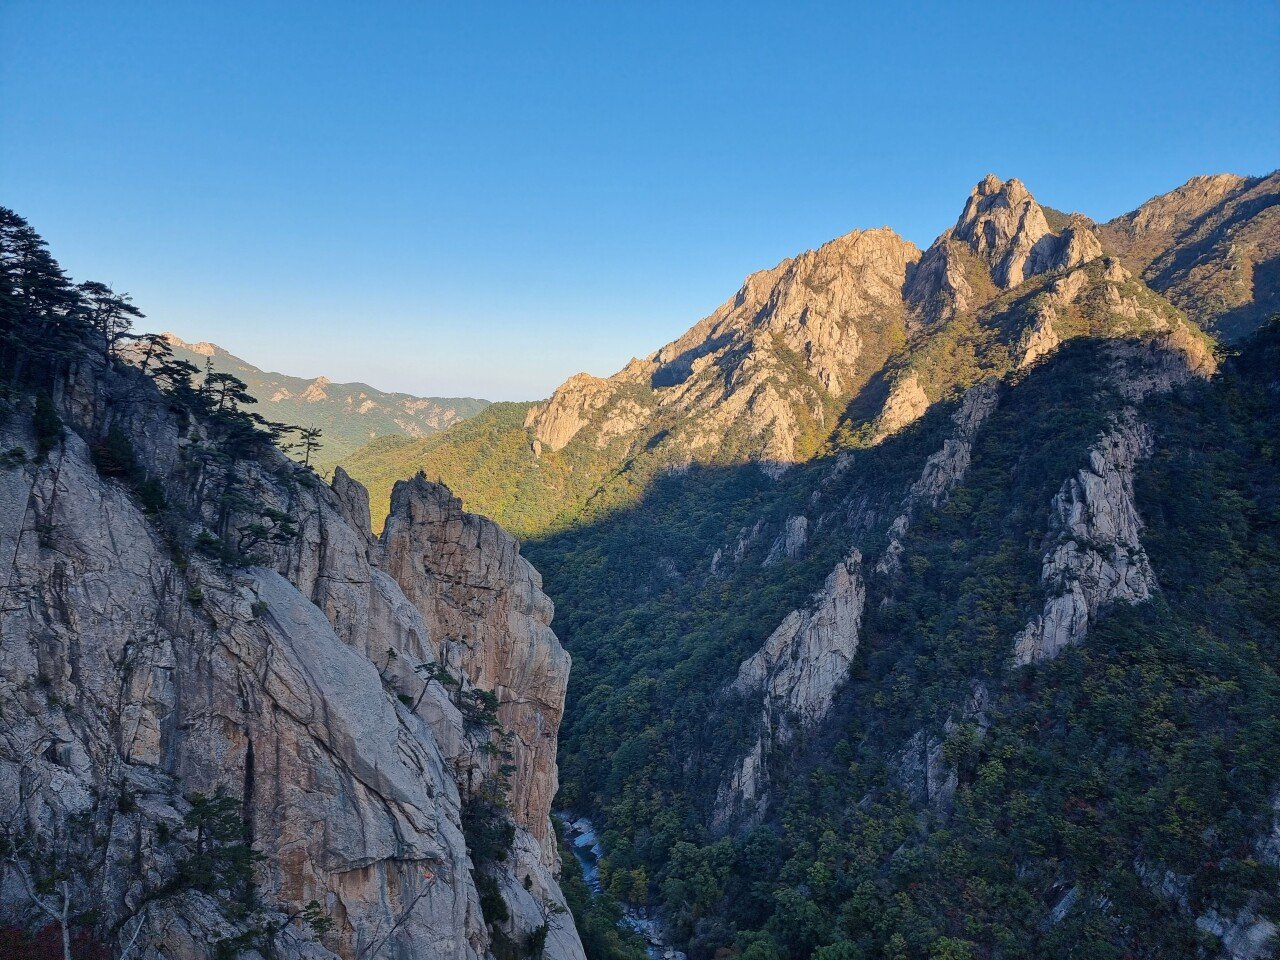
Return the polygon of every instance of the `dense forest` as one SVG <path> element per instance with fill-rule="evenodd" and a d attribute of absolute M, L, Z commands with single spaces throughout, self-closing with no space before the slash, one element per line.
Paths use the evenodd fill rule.
<path fill-rule="evenodd" d="M 785 571 L 756 565 L 729 579 L 710 578 L 698 569 L 698 539 L 729 535 L 745 502 L 732 475 L 691 475 L 658 487 L 631 515 L 529 545 L 529 553 L 558 591 L 560 634 L 576 656 L 571 723 L 564 738 L 565 805 L 602 812 L 606 823 L 606 884 L 616 897 L 660 901 L 696 957 L 733 945 L 749 957 L 1189 956 L 1213 938 L 1193 923 L 1207 908 L 1277 916 L 1277 863 L 1258 846 L 1271 830 L 1280 688 L 1274 666 L 1280 638 L 1280 517 L 1276 459 L 1280 434 L 1280 324 L 1272 323 L 1239 351 L 1218 378 L 1151 401 L 1142 411 L 1157 428 L 1157 448 L 1137 476 L 1137 496 L 1161 593 L 1146 605 L 1110 609 L 1083 644 L 1048 664 L 1008 670 L 1009 642 L 1035 600 L 1047 504 L 1064 477 L 1080 466 L 1114 402 L 1100 345 L 1088 341 L 1063 351 L 1007 391 L 978 443 L 968 477 L 945 507 L 919 524 L 904 546 L 909 577 L 872 593 L 857 668 L 830 724 L 782 761 L 782 796 L 766 824 L 719 838 L 706 827 L 718 767 L 745 715 L 716 701 L 727 675 L 804 594 L 838 548 L 834 543 Z M 915 731 L 960 715 L 977 682 L 988 694 L 982 727 L 960 722 L 942 748 L 959 775 L 951 810 L 921 810 L 900 781 L 900 751 Z M 852 489 L 831 497 L 874 497 L 929 448 L 944 410 L 890 444 L 867 453 Z M 798 471 L 773 501 L 810 489 L 811 476 Z M 1061 922 L 1045 929 L 1043 916 L 1065 902 L 1096 907 L 1064 911 Z"/>

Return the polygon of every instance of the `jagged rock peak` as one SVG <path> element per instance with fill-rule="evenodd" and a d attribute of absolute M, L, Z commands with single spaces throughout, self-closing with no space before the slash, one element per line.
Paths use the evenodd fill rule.
<path fill-rule="evenodd" d="M 1002 181 L 989 173 L 973 190 L 953 231 L 954 236 L 965 243 L 987 262 L 997 285 L 1005 289 L 1022 282 L 1032 273 L 1028 266 L 1036 243 L 1051 232 L 1045 214 L 1020 179 Z"/>
<path fill-rule="evenodd" d="M 1004 181 L 989 173 L 972 191 L 954 227 L 940 236 L 925 254 L 908 283 L 904 296 L 915 312 L 915 322 L 926 327 L 981 305 L 1001 290 L 1010 289 L 1039 274 L 1074 268 L 1102 256 L 1102 247 L 1090 224 L 1083 218 L 1075 218 L 1058 234 L 1053 233 L 1043 210 L 1020 179 Z"/>
<path fill-rule="evenodd" d="M 525 423 L 535 452 L 559 450 L 580 436 L 601 448 L 619 438 L 630 438 L 661 409 L 681 425 L 675 442 L 692 455 L 710 455 L 738 423 L 746 426 L 761 463 L 784 465 L 794 460 L 796 440 L 808 427 L 796 410 L 820 410 L 827 397 L 848 395 L 857 390 L 906 330 L 903 286 L 921 251 L 887 227 L 854 231 L 746 278 L 735 295 L 677 339 L 605 380 L 582 373 L 565 382 L 547 401 L 531 409 Z"/>

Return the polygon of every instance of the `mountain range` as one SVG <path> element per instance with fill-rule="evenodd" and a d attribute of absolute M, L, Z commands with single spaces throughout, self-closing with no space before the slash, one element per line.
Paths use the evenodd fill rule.
<path fill-rule="evenodd" d="M 1280 177 L 1202 176 L 1105 224 L 1040 206 L 1022 182 L 986 176 L 963 202 L 956 223 L 923 252 L 887 228 L 855 231 L 758 273 L 683 336 L 605 379 L 580 373 L 538 404 L 500 404 L 432 439 L 377 441 L 349 460 L 379 507 L 394 478 L 420 470 L 520 536 L 557 607 L 557 633 L 575 659 L 561 740 L 562 806 L 591 816 L 601 839 L 606 896 L 659 903 L 668 938 L 692 957 L 819 957 L 1264 956 L 1275 935 L 1277 914 L 1273 759 L 1262 718 L 1276 715 L 1276 465 L 1276 271 L 1280 225 Z"/>
<path fill-rule="evenodd" d="M 1262 177 L 1202 176 L 1103 225 L 1038 205 L 1022 183 L 989 176 L 975 188 L 956 224 L 923 253 L 889 229 L 858 230 L 749 277 L 734 296 L 678 339 L 606 379 L 578 373 L 538 405 L 500 404 L 446 440 L 382 440 L 352 455 L 352 473 L 369 485 L 375 504 L 385 503 L 393 480 L 421 468 L 457 489 L 469 505 L 525 537 L 608 511 L 661 470 L 752 459 L 775 471 L 840 444 L 864 444 L 899 429 L 940 398 L 982 377 L 1025 366 L 1071 337 L 1161 332 L 1186 342 L 1240 339 L 1280 307 L 1278 174 Z"/>
<path fill-rule="evenodd" d="M 1273 957 L 1280 934 L 1280 325 L 1276 316 L 1280 175 L 1199 177 L 1105 224 L 1042 206 L 1020 180 L 986 176 L 960 199 L 956 222 L 923 251 L 888 228 L 857 230 L 759 272 L 689 332 L 606 378 L 577 374 L 541 403 L 495 403 L 431 436 L 382 435 L 343 456 L 330 481 L 282 454 L 251 413 L 309 409 L 308 393 L 335 423 L 362 424 L 361 404 L 407 435 L 400 396 L 260 373 L 254 406 L 169 359 L 143 363 L 113 346 L 126 306 L 104 288 L 73 286 L 25 220 L 0 209 L 0 547 L 8 559 L 0 615 L 0 946 L 13 952 L 189 958 L 435 957 L 464 960 L 985 960 Z"/>
<path fill-rule="evenodd" d="M 395 436 L 419 438 L 431 435 L 486 408 L 488 401 L 471 398 L 422 397 L 381 391 L 362 383 L 335 383 L 325 376 L 309 379 L 264 371 L 209 342 L 188 343 L 170 332 L 164 335 L 175 356 L 193 363 L 202 370 L 208 365 L 213 371 L 235 375 L 247 385 L 247 392 L 258 400 L 258 411 L 269 419 L 323 432 L 322 445 L 311 459 L 321 472 L 329 472 L 353 451 L 376 438 Z"/>

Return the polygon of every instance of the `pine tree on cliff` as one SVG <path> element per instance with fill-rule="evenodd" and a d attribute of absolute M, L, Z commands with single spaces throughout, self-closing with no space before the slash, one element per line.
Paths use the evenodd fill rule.
<path fill-rule="evenodd" d="M 133 320 L 145 318 L 142 311 L 133 304 L 128 294 L 117 294 L 107 285 L 97 281 L 87 281 L 80 284 L 77 289 L 81 298 L 84 315 L 88 323 L 102 337 L 105 360 L 117 356 L 117 344 L 130 337 Z"/>
<path fill-rule="evenodd" d="M 66 359 L 80 346 L 86 327 L 82 314 L 79 294 L 49 251 L 45 242 L 23 218 L 11 210 L 0 206 L 0 347 L 0 366 L 5 366 L 13 381 L 18 382 L 32 367 L 39 369 Z"/>

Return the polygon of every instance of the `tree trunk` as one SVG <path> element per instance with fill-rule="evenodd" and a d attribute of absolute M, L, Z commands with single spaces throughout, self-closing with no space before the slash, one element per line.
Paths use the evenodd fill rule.
<path fill-rule="evenodd" d="M 62 908 L 60 920 L 64 960 L 72 960 L 69 920 L 70 901 L 71 901 L 69 881 L 63 880 L 62 885 Z"/>

